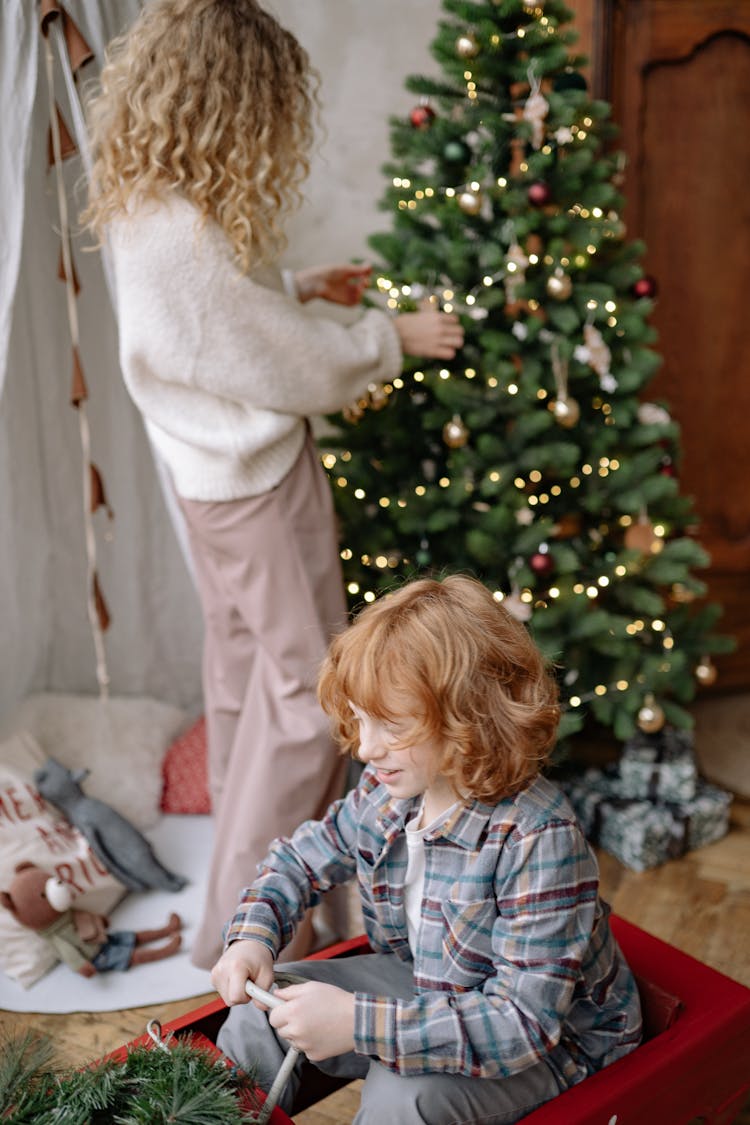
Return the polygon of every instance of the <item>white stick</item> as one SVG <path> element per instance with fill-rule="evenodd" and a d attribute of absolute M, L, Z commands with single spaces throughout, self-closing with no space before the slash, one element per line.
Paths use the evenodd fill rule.
<path fill-rule="evenodd" d="M 256 1125 L 266 1125 L 290 1076 L 299 1056 L 299 1052 L 295 1047 L 290 1047 L 275 1078 L 264 1103 L 255 1119 Z M 261 988 L 251 981 L 247 979 L 245 986 L 246 991 L 249 996 L 270 1008 L 278 1007 L 284 1003 L 283 999 Z"/>

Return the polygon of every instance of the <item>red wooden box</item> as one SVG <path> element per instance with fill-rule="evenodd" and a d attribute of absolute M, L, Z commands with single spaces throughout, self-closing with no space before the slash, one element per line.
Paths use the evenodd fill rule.
<path fill-rule="evenodd" d="M 619 917 L 612 916 L 612 928 L 638 981 L 644 1016 L 644 1043 L 632 1053 L 523 1118 L 527 1125 L 686 1125 L 699 1116 L 706 1125 L 727 1125 L 734 1120 L 750 1094 L 750 990 Z M 163 1026 L 163 1033 L 199 1032 L 213 1042 L 226 1015 L 227 1008 L 219 999 Z M 367 951 L 367 940 L 363 936 L 312 955 L 315 960 Z M 271 1118 L 272 1125 L 290 1125 L 290 1118 L 277 1107 Z M 317 1100 L 315 1089 L 311 1089 L 306 1105 Z M 336 1087 L 320 1085 L 320 1096 Z"/>

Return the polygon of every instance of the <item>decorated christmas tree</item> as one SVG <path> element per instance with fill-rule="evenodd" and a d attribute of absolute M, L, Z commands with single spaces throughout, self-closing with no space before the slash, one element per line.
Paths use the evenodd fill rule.
<path fill-rule="evenodd" d="M 407 361 L 403 374 L 335 418 L 337 435 L 325 439 L 324 463 L 331 478 L 342 527 L 342 557 L 352 607 L 373 600 L 406 576 L 459 571 L 474 573 L 527 625 L 558 671 L 563 705 L 561 740 L 590 721 L 611 729 L 617 739 L 692 723 L 685 705 L 717 673 L 709 655 L 732 645 L 711 632 L 720 609 L 702 602 L 705 586 L 695 571 L 706 565 L 691 500 L 679 491 L 680 432 L 666 404 L 649 401 L 647 387 L 660 362 L 649 318 L 657 288 L 640 263 L 645 248 L 625 235 L 620 188 L 623 166 L 608 103 L 591 98 L 582 71 L 586 60 L 572 54 L 571 13 L 557 0 L 443 0 L 443 14 L 431 50 L 444 75 L 407 79 L 414 107 L 390 124 L 392 152 L 383 207 L 392 214 L 391 229 L 370 239 L 377 256 L 377 303 L 406 312 L 427 303 L 459 315 L 466 332 L 465 347 L 452 363 Z"/>

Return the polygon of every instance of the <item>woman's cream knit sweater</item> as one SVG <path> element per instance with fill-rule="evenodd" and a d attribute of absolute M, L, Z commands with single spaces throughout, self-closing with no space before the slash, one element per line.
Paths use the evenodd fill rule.
<path fill-rule="evenodd" d="M 391 380 L 402 367 L 400 342 L 391 317 L 378 310 L 368 310 L 351 326 L 310 314 L 284 291 L 279 270 L 267 269 L 245 277 L 234 264 L 230 244 L 219 227 L 211 222 L 198 231 L 196 208 L 177 196 L 167 202 L 142 204 L 136 213 L 111 224 L 110 241 L 116 284 L 122 374 L 131 395 L 143 415 L 152 441 L 169 467 L 177 493 L 188 499 L 219 501 L 258 495 L 274 487 L 289 472 L 302 447 L 307 416 L 337 411 L 361 395 L 370 383 Z"/>

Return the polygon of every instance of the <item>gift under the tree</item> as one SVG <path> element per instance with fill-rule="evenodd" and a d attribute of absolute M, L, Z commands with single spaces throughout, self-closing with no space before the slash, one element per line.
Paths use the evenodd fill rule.
<path fill-rule="evenodd" d="M 670 802 L 632 799 L 621 795 L 620 782 L 616 773 L 589 769 L 580 780 L 566 784 L 565 789 L 587 837 L 634 871 L 644 871 L 719 839 L 727 833 L 731 795 L 699 779 L 695 796 L 690 801 Z"/>
<path fill-rule="evenodd" d="M 619 764 L 619 795 L 623 797 L 678 802 L 691 801 L 697 793 L 698 778 L 692 734 L 670 728 L 665 728 L 657 734 L 653 735 L 640 733 L 626 742 Z"/>

